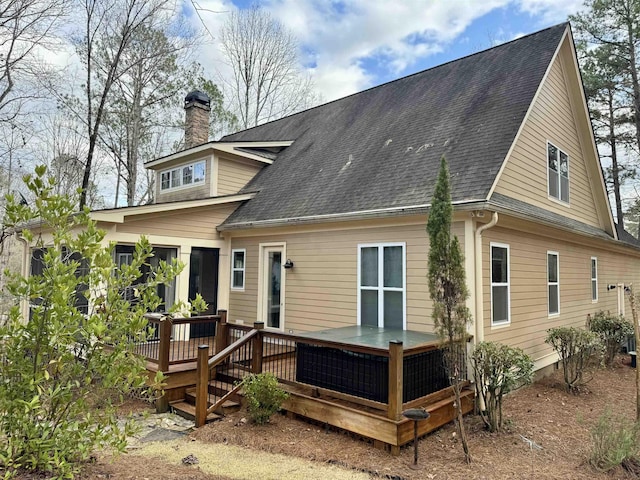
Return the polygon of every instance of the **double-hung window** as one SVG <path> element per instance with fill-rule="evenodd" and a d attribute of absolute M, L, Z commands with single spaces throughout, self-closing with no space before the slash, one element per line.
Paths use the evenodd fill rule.
<path fill-rule="evenodd" d="M 552 144 L 547 142 L 548 170 L 548 195 L 563 202 L 569 203 L 569 158 L 567 154 Z"/>
<path fill-rule="evenodd" d="M 509 246 L 504 244 L 491 243 L 491 309 L 492 315 L 491 317 L 492 325 L 504 325 L 510 323 L 510 277 L 509 254 Z"/>
<path fill-rule="evenodd" d="M 245 283 L 245 267 L 246 249 L 233 249 L 232 252 L 232 268 L 231 272 L 232 280 L 231 289 L 244 289 Z"/>
<path fill-rule="evenodd" d="M 406 326 L 405 315 L 406 293 L 405 284 L 405 243 L 359 244 L 358 251 L 358 325 L 402 329 Z"/>
<path fill-rule="evenodd" d="M 547 252 L 548 295 L 548 314 L 551 315 L 559 314 L 560 310 L 559 269 L 559 256 L 557 252 Z"/>
<path fill-rule="evenodd" d="M 598 291 L 597 268 L 597 257 L 591 257 L 591 287 L 592 301 L 597 303 L 598 299 Z"/>

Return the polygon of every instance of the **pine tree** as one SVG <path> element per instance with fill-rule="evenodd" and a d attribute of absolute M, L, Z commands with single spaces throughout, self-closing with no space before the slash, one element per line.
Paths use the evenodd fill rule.
<path fill-rule="evenodd" d="M 463 422 L 461 399 L 461 389 L 466 367 L 466 328 L 472 318 L 465 302 L 469 295 L 466 285 L 463 257 L 457 237 L 451 234 L 451 226 L 453 214 L 448 166 L 445 158 L 442 157 L 440 169 L 432 201 L 427 227 L 430 243 L 428 262 L 428 279 L 430 295 L 433 302 L 433 317 L 436 331 L 441 341 L 445 368 L 454 391 L 456 401 L 457 423 L 466 461 L 470 462 L 471 458 Z"/>

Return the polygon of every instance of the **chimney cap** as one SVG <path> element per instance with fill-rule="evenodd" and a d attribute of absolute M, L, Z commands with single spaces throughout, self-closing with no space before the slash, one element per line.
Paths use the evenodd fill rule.
<path fill-rule="evenodd" d="M 186 95 L 185 100 L 185 105 L 189 103 L 193 102 L 209 107 L 210 105 L 210 99 L 207 94 L 199 90 L 195 90 Z"/>

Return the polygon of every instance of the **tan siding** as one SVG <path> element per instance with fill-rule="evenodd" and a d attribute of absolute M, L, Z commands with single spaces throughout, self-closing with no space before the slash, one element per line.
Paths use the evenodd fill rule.
<path fill-rule="evenodd" d="M 246 248 L 247 256 L 245 292 L 231 291 L 230 296 L 229 316 L 231 320 L 242 319 L 247 323 L 255 321 L 257 313 L 259 243 L 286 242 L 286 256 L 294 261 L 295 268 L 286 272 L 285 295 L 285 329 L 297 332 L 353 325 L 357 324 L 357 266 L 358 244 L 392 242 L 406 242 L 407 329 L 419 331 L 432 331 L 431 307 L 426 276 L 428 241 L 424 224 L 400 226 L 367 228 L 324 232 L 300 233 L 232 239 L 232 248 Z M 464 226 L 462 222 L 454 224 L 454 231 L 463 245 Z"/>
<path fill-rule="evenodd" d="M 157 213 L 141 216 L 142 218 L 134 220 L 128 220 L 124 223 L 117 226 L 117 231 L 122 232 L 146 234 L 216 240 L 219 238 L 216 228 L 221 223 L 237 208 L 237 204 L 227 204 L 225 205 L 202 207 L 168 213 Z"/>
<path fill-rule="evenodd" d="M 608 292 L 606 286 L 611 283 L 628 283 L 640 281 L 640 259 L 615 253 L 605 248 L 593 248 L 526 233 L 496 227 L 483 233 L 483 290 L 485 329 L 485 340 L 505 343 L 522 348 L 536 360 L 551 353 L 551 348 L 544 343 L 547 329 L 563 325 L 584 326 L 587 314 L 592 314 L 599 310 L 617 312 L 617 294 L 615 290 Z M 490 245 L 491 241 L 510 245 L 511 301 L 511 325 L 491 328 Z M 555 251 L 559 254 L 560 315 L 549 316 L 547 302 L 547 251 Z M 598 302 L 592 302 L 590 264 L 592 255 L 598 258 Z"/>
<path fill-rule="evenodd" d="M 567 90 L 566 82 L 560 56 L 554 63 L 516 143 L 494 191 L 561 214 L 590 225 L 599 226 L 599 221 L 576 125 Z M 570 206 L 548 198 L 547 169 L 547 140 L 569 155 L 569 188 Z"/>
<path fill-rule="evenodd" d="M 177 163 L 169 168 L 163 168 L 156 172 L 156 198 L 155 203 L 159 203 L 186 200 L 207 198 L 211 196 L 211 163 L 208 157 L 194 160 L 184 161 Z M 161 172 L 162 172 L 180 165 L 186 165 L 198 162 L 204 160 L 206 165 L 205 180 L 202 184 L 195 186 L 184 187 L 174 190 L 167 190 L 163 192 L 160 190 L 161 184 Z"/>
<path fill-rule="evenodd" d="M 238 160 L 233 160 L 222 157 L 218 157 L 218 182 L 217 189 L 218 195 L 222 195 L 233 194 L 239 192 L 257 173 L 261 169 L 261 165 Z"/>

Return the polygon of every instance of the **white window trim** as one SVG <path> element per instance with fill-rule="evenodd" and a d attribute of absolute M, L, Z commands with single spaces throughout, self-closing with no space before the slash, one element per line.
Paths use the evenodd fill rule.
<path fill-rule="evenodd" d="M 192 163 L 180 165 L 176 165 L 170 168 L 160 171 L 158 178 L 161 192 L 176 191 L 206 184 L 206 180 L 207 160 L 200 160 Z M 195 174 L 195 166 L 201 164 L 204 166 L 204 176 L 202 180 L 198 181 L 192 180 L 191 184 L 182 185 L 183 169 L 187 167 L 192 167 Z M 173 187 L 171 185 L 172 181 L 171 172 L 178 169 L 180 173 L 180 185 Z M 162 180 L 162 175 L 169 172 L 169 187 L 163 189 Z"/>
<path fill-rule="evenodd" d="M 590 281 L 591 293 L 592 303 L 597 303 L 599 299 L 598 284 L 598 266 L 597 257 L 593 256 L 592 255 L 590 263 L 590 271 L 591 283 Z M 593 299 L 593 285 L 595 281 L 595 291 L 596 295 Z M 593 265 L 595 261 L 595 278 L 593 275 Z"/>
<path fill-rule="evenodd" d="M 560 270 L 559 253 L 556 251 L 547 251 L 546 261 L 547 279 L 547 303 L 548 317 L 554 317 L 560 315 L 561 308 L 560 307 Z M 549 309 L 550 304 L 549 289 L 550 285 L 557 285 L 557 298 L 558 312 L 550 312 Z M 556 255 L 557 282 L 549 282 L 549 259 L 549 255 Z"/>
<path fill-rule="evenodd" d="M 570 207 L 571 194 L 570 181 L 571 176 L 570 173 L 570 157 L 565 151 L 561 149 L 554 143 L 548 140 L 547 139 L 546 146 L 546 151 L 545 155 L 546 161 L 547 183 L 547 191 L 548 199 L 552 201 L 556 202 L 566 207 Z M 558 170 L 557 174 L 558 178 L 558 191 L 559 197 L 555 197 L 550 194 L 549 157 L 549 145 L 553 146 L 558 150 L 558 157 L 561 151 L 563 153 L 567 156 L 567 170 L 568 190 L 567 201 L 561 200 L 561 183 L 559 180 L 560 174 L 559 165 L 559 156 L 558 158 Z"/>
<path fill-rule="evenodd" d="M 238 291 L 244 291 L 246 282 L 246 249 L 232 249 L 231 254 L 231 278 L 230 280 L 231 290 Z M 235 268 L 235 253 L 243 253 L 243 264 L 242 268 Z M 242 270 L 242 286 L 234 286 L 234 273 Z"/>
<path fill-rule="evenodd" d="M 378 275 L 379 283 L 378 287 L 364 287 L 365 290 L 378 290 L 378 328 L 384 328 L 384 291 L 401 291 L 403 303 L 403 321 L 402 319 L 403 330 L 407 329 L 407 320 L 406 311 L 407 307 L 406 296 L 406 242 L 391 242 L 389 243 L 374 243 L 358 244 L 357 259 L 357 325 L 361 326 L 361 292 L 362 288 L 361 283 L 361 252 L 363 248 L 367 248 L 378 247 Z M 402 247 L 402 288 L 394 287 L 384 287 L 383 283 L 384 281 L 384 247 L 396 247 L 398 246 Z"/>
<path fill-rule="evenodd" d="M 490 268 L 489 270 L 491 290 L 491 327 L 500 327 L 509 326 L 511 322 L 511 316 L 510 285 L 511 276 L 510 271 L 510 246 L 507 244 L 497 243 L 491 242 L 489 255 L 490 257 Z M 493 247 L 504 248 L 507 252 L 507 282 L 494 283 L 493 280 L 492 270 L 493 266 L 493 256 L 492 258 Z M 493 315 L 493 286 L 507 286 L 507 320 L 505 321 L 494 322 Z"/>

